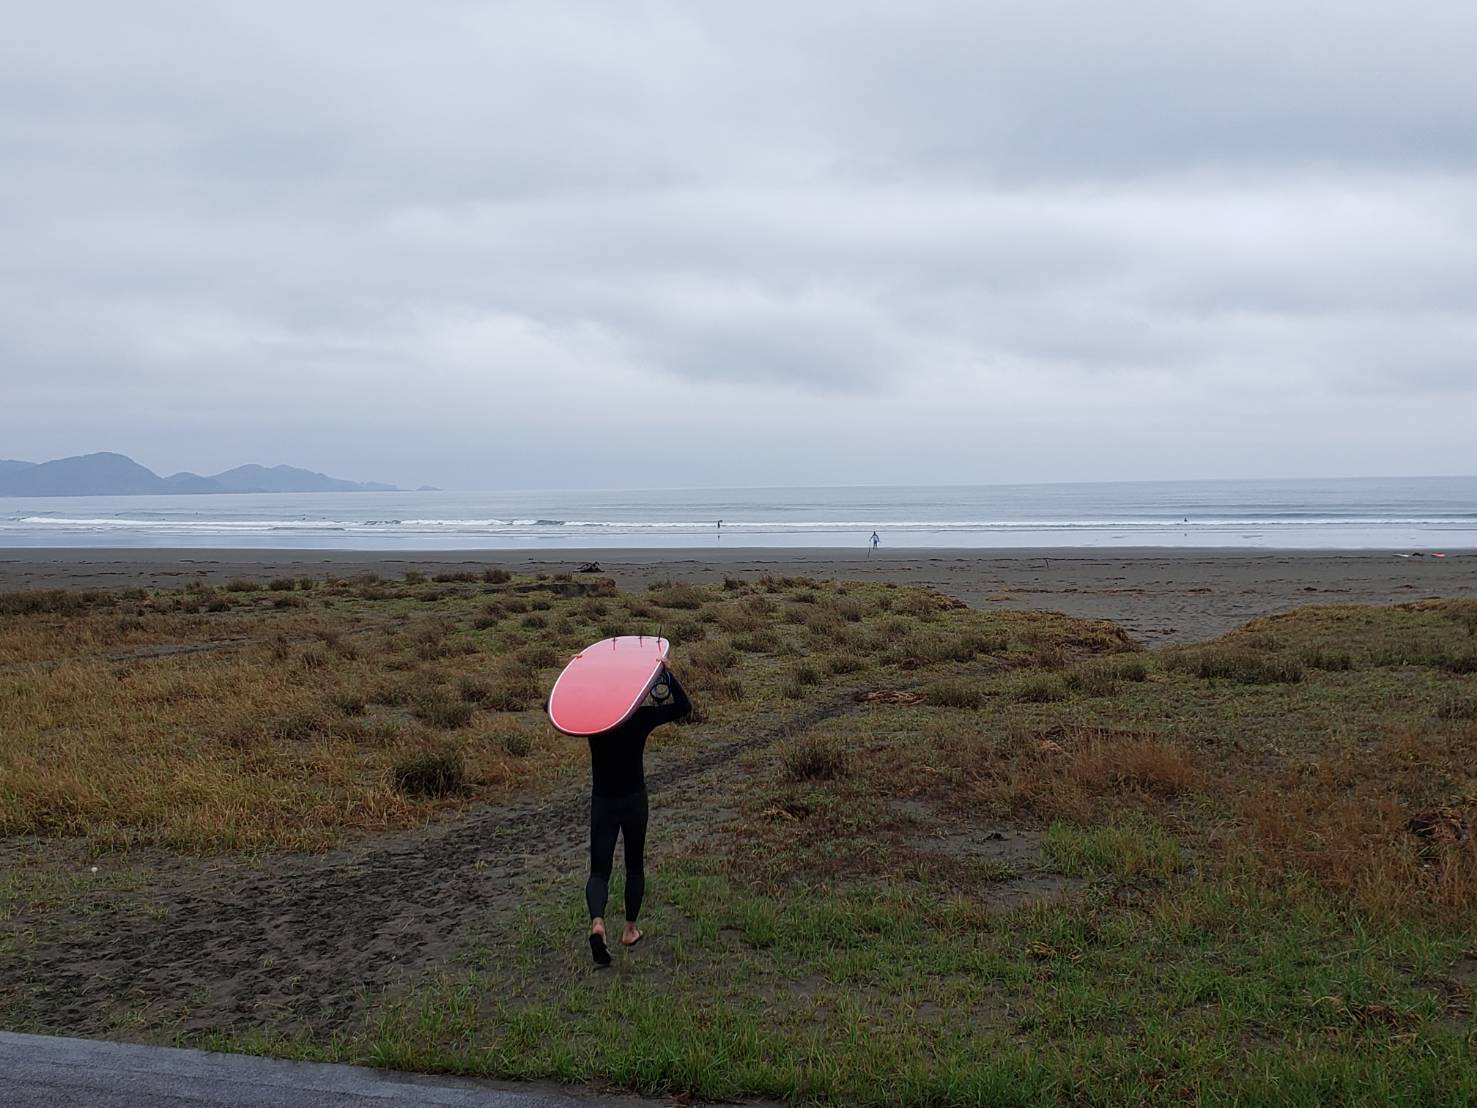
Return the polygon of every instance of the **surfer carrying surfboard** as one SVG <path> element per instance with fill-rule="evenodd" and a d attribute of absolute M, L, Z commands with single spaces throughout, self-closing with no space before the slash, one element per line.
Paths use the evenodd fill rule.
<path fill-rule="evenodd" d="M 559 675 L 546 706 L 552 724 L 565 734 L 587 738 L 591 759 L 590 871 L 586 886 L 586 899 L 591 921 L 589 942 L 596 964 L 607 967 L 611 960 L 604 918 L 615 847 L 619 837 L 625 844 L 625 922 L 621 945 L 632 947 L 643 937 L 636 924 L 644 891 L 644 848 L 648 819 L 648 801 L 644 771 L 644 747 L 654 728 L 683 718 L 693 709 L 689 697 L 665 664 L 669 645 L 664 637 L 622 636 L 597 642 L 576 655 Z"/>
<path fill-rule="evenodd" d="M 592 784 L 590 832 L 590 871 L 585 890 L 591 925 L 589 940 L 594 961 L 601 966 L 611 962 L 604 919 L 617 836 L 625 841 L 625 922 L 620 941 L 626 947 L 637 945 L 643 935 L 636 925 L 644 893 L 644 847 L 648 823 L 648 799 L 644 774 L 644 746 L 654 728 L 681 719 L 691 711 L 692 704 L 677 678 L 664 668 L 646 701 L 626 721 L 607 731 L 587 737 L 591 756 Z"/>

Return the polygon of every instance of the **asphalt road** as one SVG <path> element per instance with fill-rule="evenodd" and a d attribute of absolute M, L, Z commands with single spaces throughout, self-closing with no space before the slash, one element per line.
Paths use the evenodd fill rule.
<path fill-rule="evenodd" d="M 655 1102 L 623 1098 L 591 1100 L 556 1092 L 467 1080 L 436 1078 L 343 1065 L 294 1062 L 227 1054 L 0 1032 L 0 1106 L 7 1108 L 331 1108 L 590 1108 L 594 1105 L 649 1105 Z"/>

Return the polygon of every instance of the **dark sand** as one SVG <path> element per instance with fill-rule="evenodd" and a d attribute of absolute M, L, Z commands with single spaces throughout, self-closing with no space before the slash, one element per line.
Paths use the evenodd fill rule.
<path fill-rule="evenodd" d="M 495 565 L 521 572 L 566 572 L 592 560 L 626 589 L 667 578 L 701 582 L 766 574 L 884 580 L 936 587 L 978 608 L 1036 608 L 1114 620 L 1145 644 L 1198 640 L 1220 634 L 1253 617 L 1307 604 L 1385 604 L 1427 597 L 1477 595 L 1477 551 L 1402 558 L 1391 552 L 1128 549 L 1059 549 L 1040 551 L 884 550 L 870 557 L 828 549 L 737 548 L 728 550 L 613 550 L 393 552 L 160 549 L 16 549 L 0 551 L 0 591 L 34 588 L 178 587 L 196 579 L 216 583 L 239 577 L 354 575 L 371 572 L 394 578 L 413 568 L 430 573 Z"/>

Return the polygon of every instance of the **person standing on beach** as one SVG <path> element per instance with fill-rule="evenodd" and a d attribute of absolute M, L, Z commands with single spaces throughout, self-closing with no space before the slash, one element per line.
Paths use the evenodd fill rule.
<path fill-rule="evenodd" d="M 625 922 L 620 941 L 627 948 L 635 946 L 643 936 L 636 923 L 644 894 L 644 849 L 648 820 L 648 798 L 644 773 L 644 750 L 647 738 L 656 727 L 684 718 L 693 707 L 682 686 L 668 668 L 662 671 L 643 705 L 621 725 L 588 737 L 591 760 L 590 870 L 585 892 L 591 922 L 589 942 L 594 961 L 601 967 L 612 964 L 604 918 L 617 837 L 625 843 Z"/>
<path fill-rule="evenodd" d="M 869 541 L 870 544 L 869 553 L 874 551 L 880 546 L 880 538 L 876 530 L 874 530 L 871 535 Z"/>

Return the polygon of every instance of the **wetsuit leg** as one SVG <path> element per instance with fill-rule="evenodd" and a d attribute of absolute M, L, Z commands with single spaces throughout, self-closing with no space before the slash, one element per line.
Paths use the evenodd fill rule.
<path fill-rule="evenodd" d="M 617 836 L 621 828 L 620 811 L 608 798 L 592 797 L 591 808 L 590 843 L 591 863 L 586 889 L 587 906 L 591 919 L 604 917 L 608 895 L 608 888 Z"/>
<path fill-rule="evenodd" d="M 634 922 L 638 917 L 644 893 L 644 848 L 648 819 L 648 800 L 646 792 L 641 793 L 628 799 L 621 813 L 621 832 L 624 843 L 626 876 L 625 885 L 626 920 Z"/>

